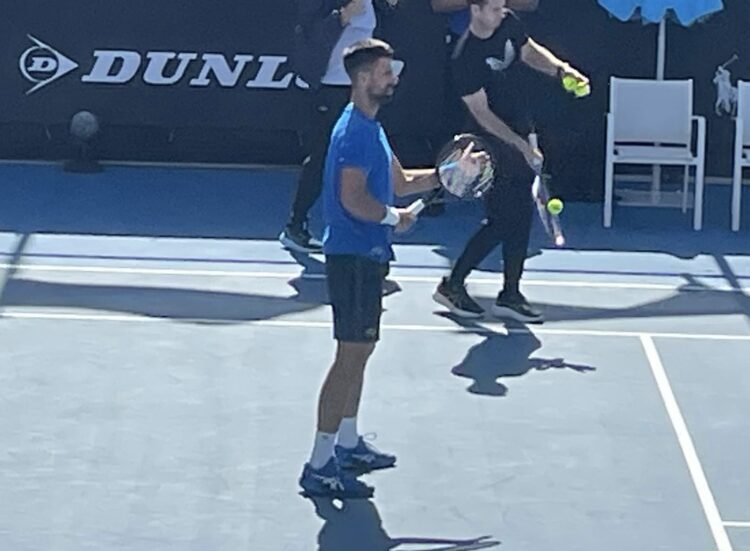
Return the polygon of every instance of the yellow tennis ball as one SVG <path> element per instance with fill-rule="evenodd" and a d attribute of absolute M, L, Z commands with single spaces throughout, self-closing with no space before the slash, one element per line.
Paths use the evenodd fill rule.
<path fill-rule="evenodd" d="M 574 92 L 573 92 L 576 97 L 583 97 L 589 95 L 591 91 L 590 86 L 589 84 L 583 83 L 582 83 L 574 89 Z"/>
<path fill-rule="evenodd" d="M 583 97 L 590 94 L 590 85 L 584 81 L 580 81 L 575 77 L 571 75 L 565 75 L 562 79 L 562 83 L 563 87 L 567 92 L 572 93 L 577 97 Z"/>
<path fill-rule="evenodd" d="M 563 210 L 564 206 L 563 201 L 557 198 L 554 198 L 549 200 L 546 206 L 548 211 L 549 212 L 554 215 L 559 215 Z"/>
<path fill-rule="evenodd" d="M 562 84 L 564 89 L 568 92 L 574 92 L 578 85 L 578 80 L 574 77 L 570 75 L 565 75 L 562 79 Z"/>

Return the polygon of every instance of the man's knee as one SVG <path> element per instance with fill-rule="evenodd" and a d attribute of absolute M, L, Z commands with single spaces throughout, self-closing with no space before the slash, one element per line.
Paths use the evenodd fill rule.
<path fill-rule="evenodd" d="M 376 342 L 353 342 L 339 341 L 337 351 L 337 364 L 344 368 L 355 369 L 364 369 L 366 363 L 374 351 Z"/>

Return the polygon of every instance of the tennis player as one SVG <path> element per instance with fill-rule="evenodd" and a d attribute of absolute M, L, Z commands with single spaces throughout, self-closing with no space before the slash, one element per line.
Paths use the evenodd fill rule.
<path fill-rule="evenodd" d="M 331 129 L 350 97 L 350 81 L 343 65 L 343 50 L 359 40 L 372 37 L 380 17 L 394 12 L 398 0 L 300 0 L 296 2 L 298 15 L 292 60 L 296 71 L 310 86 L 306 99 L 309 118 L 301 135 L 306 154 L 299 177 L 288 220 L 278 239 L 287 249 L 303 253 L 316 253 L 322 251 L 322 242 L 311 235 L 308 228 L 308 215 L 321 193 L 325 156 Z"/>
<path fill-rule="evenodd" d="M 351 99 L 334 126 L 325 162 L 323 193 L 324 214 L 326 225 L 323 241 L 329 297 L 333 312 L 334 337 L 337 342 L 335 359 L 327 374 L 319 395 L 317 429 L 311 457 L 304 467 L 299 481 L 305 495 L 344 498 L 366 498 L 372 496 L 373 488 L 356 479 L 357 474 L 395 466 L 396 457 L 377 450 L 359 435 L 357 420 L 365 367 L 379 339 L 383 274 L 394 257 L 391 244 L 393 231 L 405 231 L 415 222 L 415 216 L 406 210 L 393 207 L 394 197 L 431 190 L 439 186 L 434 170 L 426 169 L 405 172 L 392 150 L 385 132 L 376 118 L 379 109 L 391 99 L 398 81 L 393 65 L 393 50 L 386 42 L 370 38 L 357 42 L 344 51 L 344 65 L 352 83 Z"/>
<path fill-rule="evenodd" d="M 522 63 L 544 74 L 560 79 L 568 74 L 588 84 L 587 78 L 530 37 L 515 14 L 506 8 L 505 0 L 469 0 L 471 18 L 468 30 L 458 39 L 451 61 L 451 84 L 460 96 L 467 112 L 465 130 L 486 135 L 495 145 L 499 167 L 494 186 L 486 195 L 486 217 L 480 228 L 470 240 L 448 276 L 442 280 L 433 296 L 435 301 L 445 306 L 456 315 L 464 317 L 482 317 L 484 309 L 470 297 L 465 288 L 465 278 L 498 244 L 503 243 L 504 286 L 491 309 L 494 315 L 529 323 L 538 323 L 544 321 L 541 312 L 529 304 L 519 290 L 529 241 L 533 209 L 531 190 L 534 174 L 532 167 L 543 161 L 541 152 L 532 149 L 527 140 L 530 130 L 531 106 L 526 104 L 526 94 L 514 84 L 514 76 Z"/>

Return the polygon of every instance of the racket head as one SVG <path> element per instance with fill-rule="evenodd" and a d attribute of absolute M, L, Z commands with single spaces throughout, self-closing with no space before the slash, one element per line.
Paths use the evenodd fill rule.
<path fill-rule="evenodd" d="M 435 166 L 438 180 L 447 193 L 460 199 L 473 199 L 478 198 L 485 194 L 493 185 L 498 166 L 495 150 L 487 139 L 472 133 L 463 133 L 455 136 L 441 148 L 437 155 Z M 471 155 L 477 161 L 472 166 L 458 163 L 467 155 Z M 464 167 L 472 169 L 468 172 L 461 168 Z"/>

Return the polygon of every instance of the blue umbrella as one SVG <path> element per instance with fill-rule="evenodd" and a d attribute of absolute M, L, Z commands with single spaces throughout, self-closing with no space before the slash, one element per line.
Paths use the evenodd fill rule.
<path fill-rule="evenodd" d="M 664 79 L 666 39 L 666 20 L 669 15 L 683 26 L 689 26 L 711 14 L 723 10 L 722 0 L 598 0 L 599 4 L 615 17 L 624 22 L 638 18 L 646 22 L 659 23 L 658 45 L 657 52 L 657 79 Z"/>

